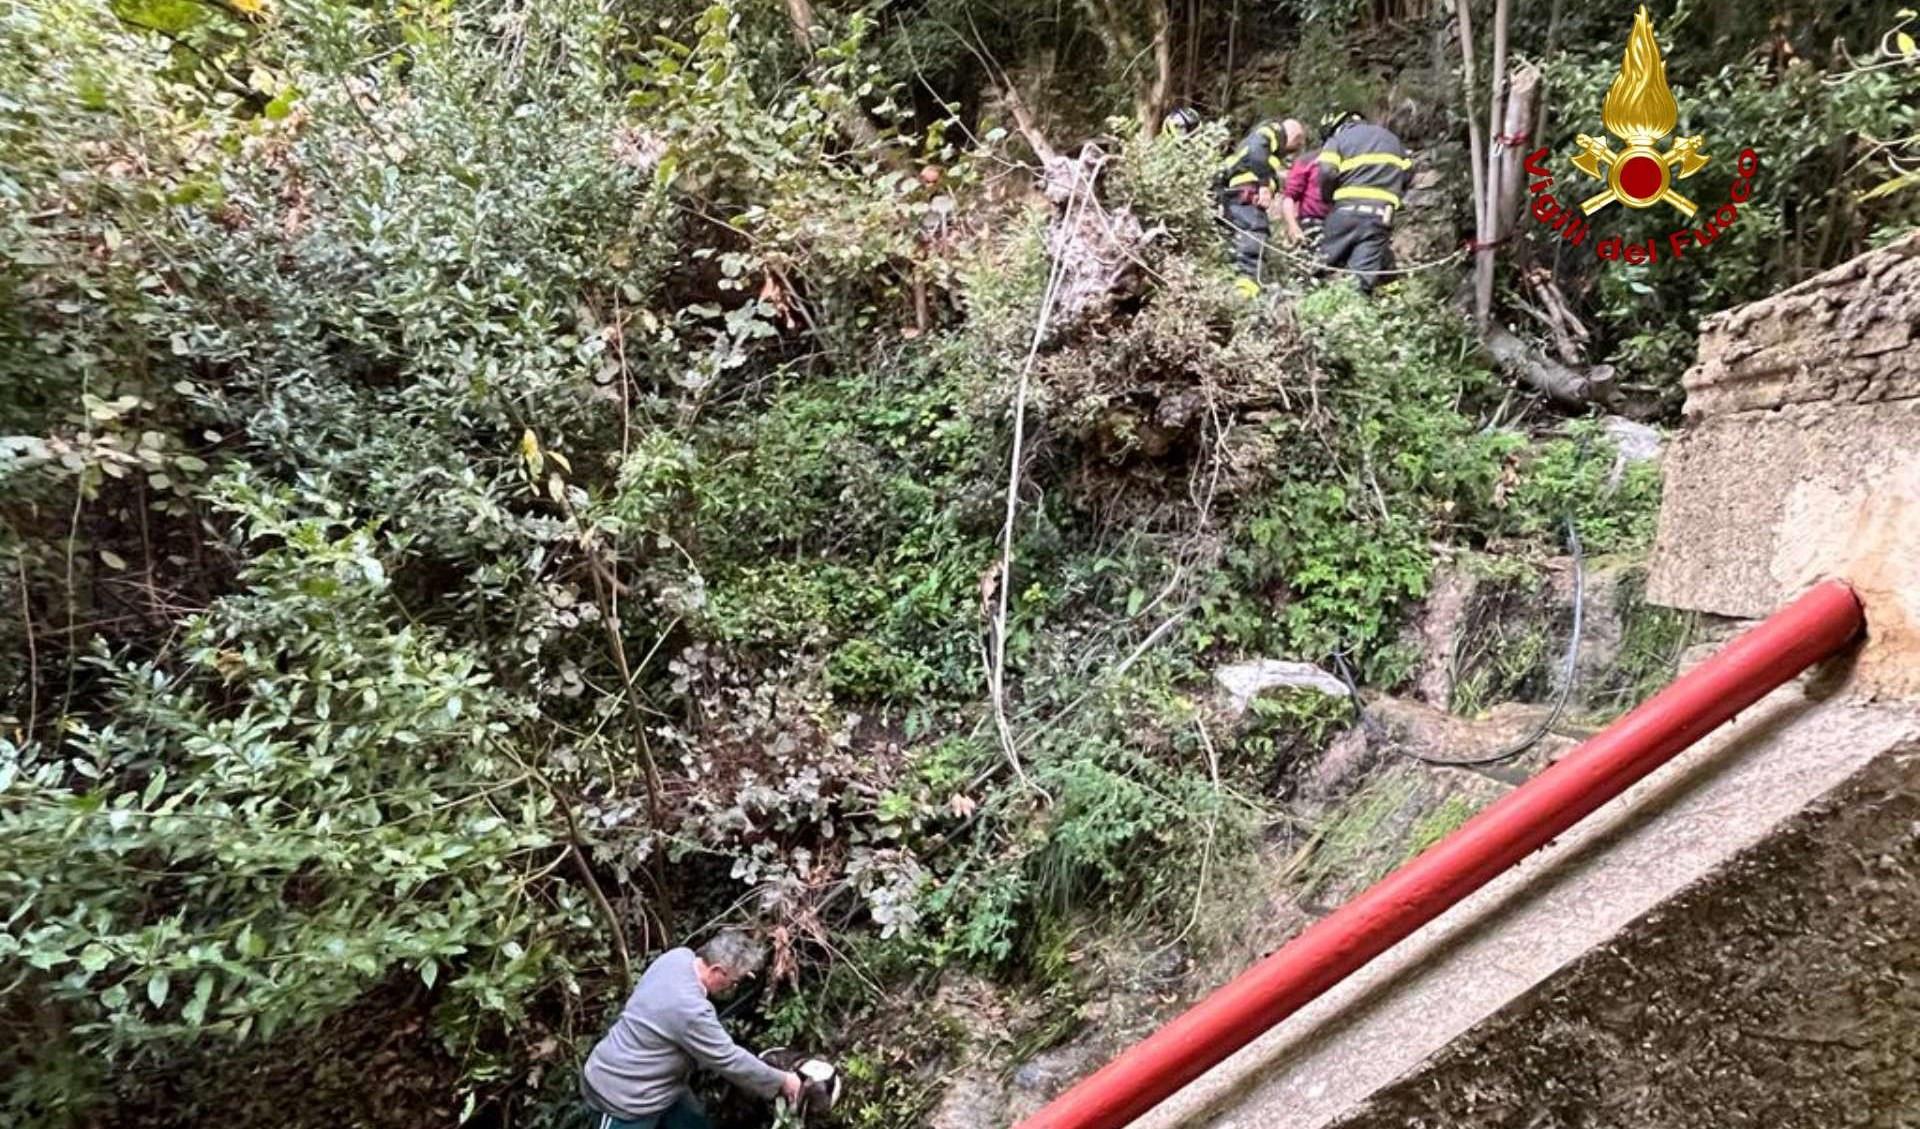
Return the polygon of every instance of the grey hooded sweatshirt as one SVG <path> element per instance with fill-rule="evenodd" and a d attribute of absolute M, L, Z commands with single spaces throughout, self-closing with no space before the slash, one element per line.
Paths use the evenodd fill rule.
<path fill-rule="evenodd" d="M 591 1100 L 622 1119 L 642 1118 L 666 1110 L 686 1088 L 686 1077 L 695 1066 L 711 1069 L 737 1086 L 766 1100 L 778 1094 L 785 1075 L 735 1044 L 721 1026 L 713 1006 L 695 974 L 695 953 L 688 948 L 676 948 L 661 955 L 647 968 L 608 1035 L 597 1044 L 582 1070 Z"/>

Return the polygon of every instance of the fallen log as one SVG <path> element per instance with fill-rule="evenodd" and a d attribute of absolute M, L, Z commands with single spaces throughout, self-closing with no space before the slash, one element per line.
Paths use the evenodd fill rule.
<path fill-rule="evenodd" d="M 1561 363 L 1545 355 L 1503 326 L 1496 323 L 1489 326 L 1482 341 L 1499 369 L 1520 379 L 1555 402 L 1566 406 L 1611 405 L 1617 391 L 1616 375 L 1611 365 L 1597 365 L 1581 370 Z"/>

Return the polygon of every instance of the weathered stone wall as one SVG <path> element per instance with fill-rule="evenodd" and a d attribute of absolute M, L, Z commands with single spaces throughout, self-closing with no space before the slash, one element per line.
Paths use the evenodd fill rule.
<path fill-rule="evenodd" d="M 1686 375 L 1688 427 L 1666 463 L 1666 487 L 1648 596 L 1655 603 L 1737 618 L 1762 618 L 1819 579 L 1837 575 L 1851 581 L 1867 606 L 1870 633 L 1854 684 L 1860 695 L 1920 699 L 1920 236 L 1914 236 L 1836 268 L 1774 297 L 1708 319 L 1702 330 L 1698 362 Z"/>

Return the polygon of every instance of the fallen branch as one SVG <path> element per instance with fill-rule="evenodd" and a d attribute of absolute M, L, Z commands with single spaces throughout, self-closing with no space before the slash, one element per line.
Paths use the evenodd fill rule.
<path fill-rule="evenodd" d="M 1488 227 L 1491 210 L 1486 182 L 1486 160 L 1477 121 L 1475 81 L 1475 46 L 1469 0 L 1454 0 L 1457 13 L 1462 60 L 1462 98 L 1469 141 L 1469 162 L 1475 223 L 1476 278 L 1482 269 L 1490 272 L 1492 247 Z M 1484 331 L 1488 325 L 1489 310 L 1479 306 L 1479 289 L 1475 284 L 1475 324 Z"/>
<path fill-rule="evenodd" d="M 1017 129 L 1027 141 L 1044 166 L 1059 160 L 1059 152 L 1051 145 L 1015 84 L 1004 72 L 1000 72 L 998 78 L 993 84 L 1014 120 Z"/>
<path fill-rule="evenodd" d="M 987 73 L 988 81 L 1012 116 L 1017 129 L 1027 141 L 1044 168 L 1059 158 L 1059 154 L 1039 127 L 1033 113 L 1011 77 L 988 53 L 983 39 L 969 12 L 968 21 L 971 38 L 962 36 L 962 41 Z"/>
<path fill-rule="evenodd" d="M 1018 749 L 1005 706 L 1005 671 L 1013 550 L 1025 440 L 1025 414 L 1034 365 L 1044 340 L 1066 272 L 1066 255 L 1056 252 L 1052 257 L 1048 280 L 1018 382 L 1014 408 L 1014 428 L 1005 501 L 1001 559 L 983 583 L 983 604 L 991 605 L 991 650 L 987 657 L 989 690 L 995 725 L 1007 762 L 1021 782 L 1050 801 L 1051 797 L 1027 776 L 1019 761 Z M 1094 177 L 1091 173 L 1074 184 L 1074 191 L 1067 197 L 1061 223 L 1070 229 L 1077 206 L 1091 199 Z"/>
<path fill-rule="evenodd" d="M 1488 325 L 1483 338 L 1487 350 L 1499 367 L 1510 374 L 1524 380 L 1532 387 L 1557 403 L 1570 406 L 1611 403 L 1616 393 L 1615 375 L 1611 366 L 1601 365 L 1582 370 L 1570 367 L 1541 354 L 1529 344 L 1498 323 Z"/>
<path fill-rule="evenodd" d="M 1591 334 L 1574 312 L 1571 305 L 1554 281 L 1550 270 L 1542 267 L 1529 272 L 1522 278 L 1526 288 L 1538 304 L 1519 303 L 1551 336 L 1555 354 L 1565 365 L 1576 366 L 1583 364 Z"/>
<path fill-rule="evenodd" d="M 564 818 L 567 828 L 567 850 L 598 909 L 608 924 L 616 953 L 619 959 L 625 984 L 630 987 L 634 983 L 630 946 L 624 924 L 592 870 L 585 848 L 585 841 L 574 810 L 574 804 L 546 775 L 507 746 L 505 752 L 512 759 L 545 790 Z"/>

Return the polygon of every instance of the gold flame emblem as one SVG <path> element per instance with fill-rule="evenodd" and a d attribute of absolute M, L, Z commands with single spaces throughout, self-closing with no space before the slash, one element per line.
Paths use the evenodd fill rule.
<path fill-rule="evenodd" d="M 1631 208 L 1647 208 L 1664 201 L 1690 217 L 1698 210 L 1693 202 L 1673 189 L 1673 181 L 1689 177 L 1708 164 L 1710 158 L 1699 151 L 1705 140 L 1701 134 L 1677 139 L 1663 152 L 1655 144 L 1673 131 L 1678 121 L 1678 107 L 1666 80 L 1664 64 L 1645 5 L 1638 8 L 1619 73 L 1606 96 L 1602 117 L 1606 130 L 1626 144 L 1621 152 L 1612 151 L 1605 139 L 1582 134 L 1575 139 L 1581 151 L 1571 162 L 1586 175 L 1606 182 L 1607 188 L 1582 203 L 1583 211 L 1589 215 L 1616 201 Z"/>

